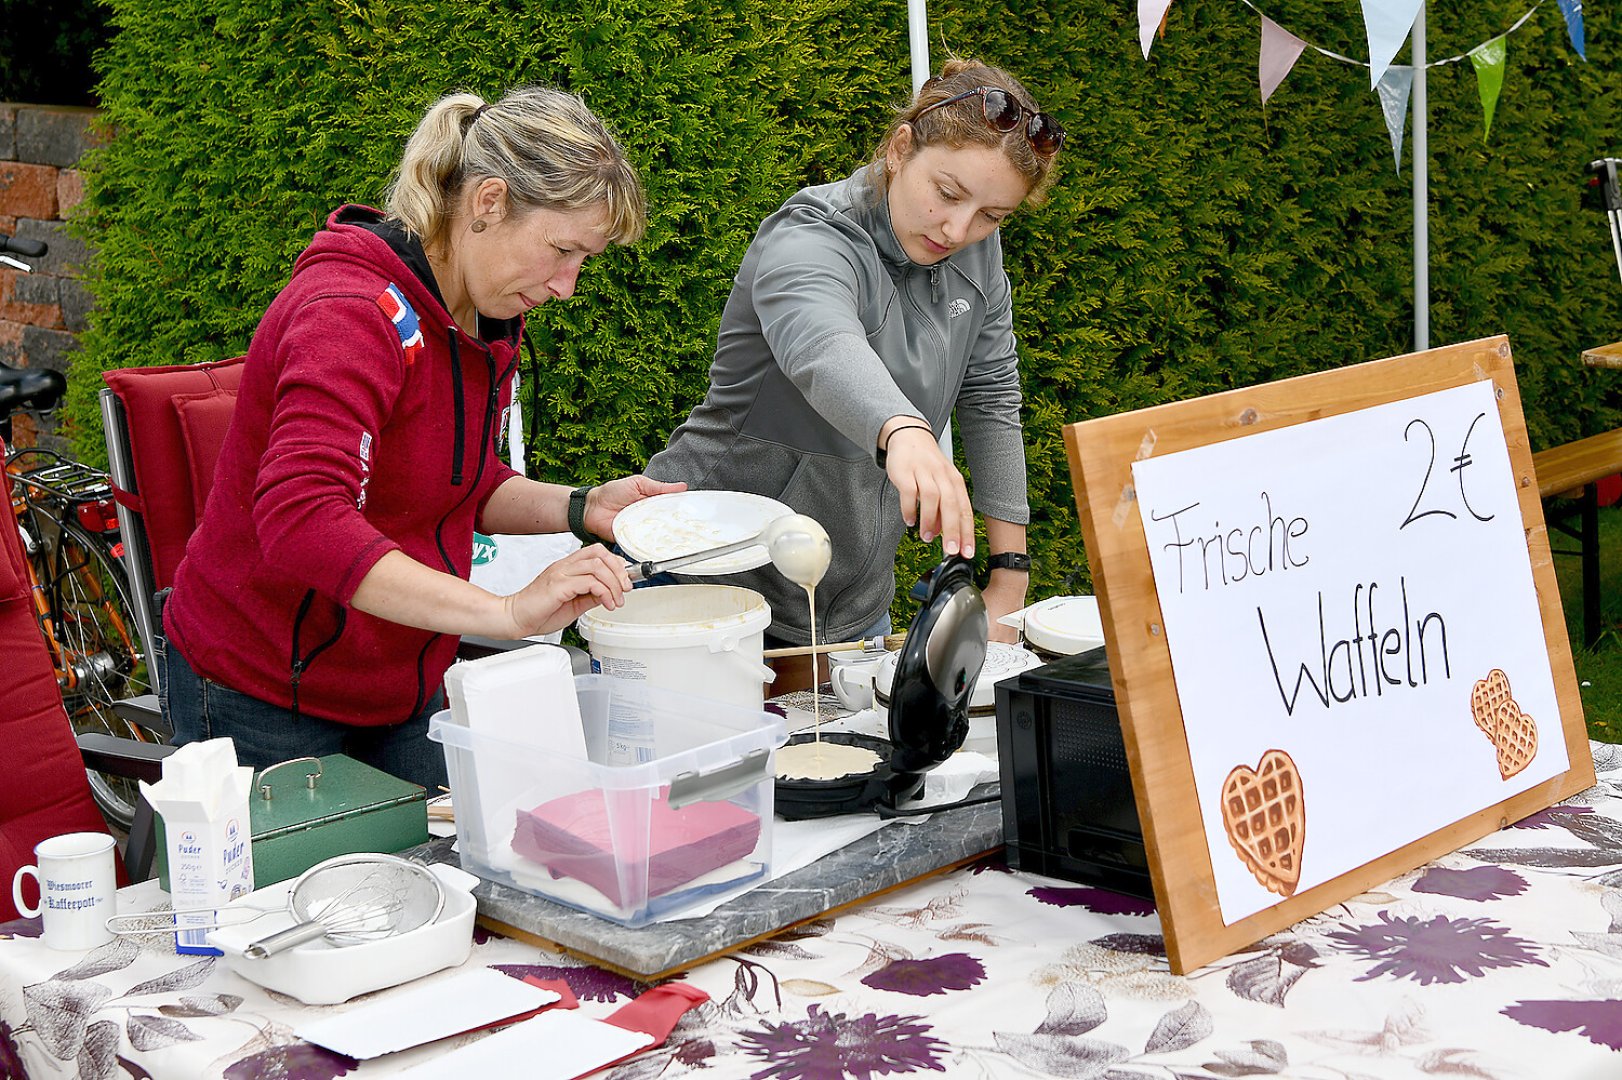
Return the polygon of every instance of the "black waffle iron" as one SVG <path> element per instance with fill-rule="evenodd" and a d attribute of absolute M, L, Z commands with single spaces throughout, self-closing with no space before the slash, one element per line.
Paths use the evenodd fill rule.
<path fill-rule="evenodd" d="M 825 780 L 778 778 L 775 787 L 776 812 L 791 821 L 867 810 L 879 804 L 896 810 L 922 790 L 925 773 L 943 762 L 963 744 L 969 730 L 968 703 L 986 656 L 989 627 L 984 601 L 972 578 L 972 562 L 952 555 L 934 571 L 926 597 L 911 624 L 897 662 L 889 708 L 889 740 L 851 733 L 821 733 L 822 740 L 864 747 L 877 753 L 880 762 L 869 772 Z M 805 731 L 789 739 L 789 745 L 811 741 L 816 735 Z"/>

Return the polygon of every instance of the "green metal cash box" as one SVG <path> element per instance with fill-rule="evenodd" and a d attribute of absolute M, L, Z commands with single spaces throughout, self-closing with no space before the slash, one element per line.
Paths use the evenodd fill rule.
<path fill-rule="evenodd" d="M 427 841 L 427 794 L 422 787 L 395 777 L 345 755 L 293 759 L 267 768 L 257 776 L 250 800 L 254 886 L 258 888 L 294 877 L 326 858 L 354 852 L 396 852 Z M 156 821 L 156 862 L 160 886 L 168 891 L 167 844 L 160 815 Z"/>

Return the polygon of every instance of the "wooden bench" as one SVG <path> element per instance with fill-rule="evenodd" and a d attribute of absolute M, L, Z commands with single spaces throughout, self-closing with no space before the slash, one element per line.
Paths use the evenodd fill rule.
<path fill-rule="evenodd" d="M 1599 368 L 1622 368 L 1622 342 L 1617 342 L 1604 345 L 1584 351 L 1581 357 L 1583 363 L 1588 366 Z"/>
<path fill-rule="evenodd" d="M 1541 498 L 1544 502 L 1561 497 L 1577 500 L 1575 509 L 1552 512 L 1546 507 L 1547 525 L 1577 540 L 1582 570 L 1584 640 L 1590 648 L 1596 644 L 1601 632 L 1597 481 L 1622 471 L 1622 428 L 1539 451 L 1532 458 Z M 1574 528 L 1569 520 L 1574 515 L 1580 519 Z"/>

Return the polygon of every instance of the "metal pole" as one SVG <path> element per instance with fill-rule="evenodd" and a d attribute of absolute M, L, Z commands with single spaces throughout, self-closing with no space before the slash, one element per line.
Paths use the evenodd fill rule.
<path fill-rule="evenodd" d="M 527 475 L 524 427 L 522 412 L 520 387 L 521 375 L 519 367 L 514 367 L 511 384 L 511 400 L 508 420 L 509 424 L 508 432 L 511 468 L 522 475 Z"/>
<path fill-rule="evenodd" d="M 912 72 L 912 90 L 915 96 L 930 75 L 927 13 L 925 0 L 908 0 L 908 25 Z"/>
<path fill-rule="evenodd" d="M 1412 59 L 1414 74 L 1411 95 L 1414 116 L 1412 144 L 1413 204 L 1414 324 L 1414 351 L 1423 351 L 1429 348 L 1428 221 L 1428 124 L 1426 86 L 1426 6 L 1421 4 L 1412 32 Z"/>
<path fill-rule="evenodd" d="M 1619 270 L 1619 278 L 1622 278 L 1622 210 L 1613 209 L 1608 211 L 1607 215 L 1609 219 L 1613 242 L 1613 246 Z"/>

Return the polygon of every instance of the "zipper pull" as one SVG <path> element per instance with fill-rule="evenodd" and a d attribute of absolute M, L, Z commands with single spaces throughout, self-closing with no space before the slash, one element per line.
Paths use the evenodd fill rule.
<path fill-rule="evenodd" d="M 931 298 L 932 302 L 938 303 L 940 299 L 939 286 L 940 282 L 939 271 L 939 267 L 932 265 L 930 268 L 930 276 Z"/>

